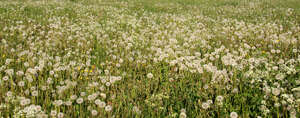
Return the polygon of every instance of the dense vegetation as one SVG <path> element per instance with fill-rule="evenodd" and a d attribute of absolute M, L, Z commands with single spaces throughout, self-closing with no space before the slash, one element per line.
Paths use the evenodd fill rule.
<path fill-rule="evenodd" d="M 124 118 L 141 117 L 165 117 L 169 118 L 178 117 L 183 118 L 188 117 L 192 118 L 223 117 L 239 118 L 258 117 L 300 117 L 300 0 L 294 0 L 22 0 L 0 0 L 0 117 L 6 118 L 41 117 L 75 118 L 94 117 Z"/>

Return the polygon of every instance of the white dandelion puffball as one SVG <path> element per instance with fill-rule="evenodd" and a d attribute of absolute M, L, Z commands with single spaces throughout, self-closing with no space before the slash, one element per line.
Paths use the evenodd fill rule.
<path fill-rule="evenodd" d="M 95 116 L 99 113 L 95 110 L 92 110 L 91 113 L 94 117 Z"/>
<path fill-rule="evenodd" d="M 181 112 L 179 118 L 186 118 L 187 116 L 185 112 Z"/>
<path fill-rule="evenodd" d="M 222 97 L 224 96 L 217 96 L 216 99 L 218 102 L 222 102 L 224 98 Z"/>
<path fill-rule="evenodd" d="M 209 103 L 206 102 L 202 104 L 202 108 L 206 110 L 207 109 L 209 108 Z"/>
<path fill-rule="evenodd" d="M 110 111 L 112 110 L 112 106 L 108 105 L 105 107 L 105 111 L 109 112 Z"/>
<path fill-rule="evenodd" d="M 238 118 L 238 114 L 235 112 L 231 112 L 230 114 L 230 118 Z"/>
<path fill-rule="evenodd" d="M 153 79 L 153 74 L 152 73 L 148 73 L 147 76 L 147 78 L 151 79 L 152 77 Z"/>
<path fill-rule="evenodd" d="M 79 104 L 83 103 L 83 98 L 79 98 L 75 101 Z"/>

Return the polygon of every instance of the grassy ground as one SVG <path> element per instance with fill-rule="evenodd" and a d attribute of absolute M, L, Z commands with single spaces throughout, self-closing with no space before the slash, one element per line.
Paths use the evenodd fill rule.
<path fill-rule="evenodd" d="M 299 117 L 300 89 L 300 0 L 150 0 L 27 0 L 23 1 L 15 0 L 0 0 L 0 117 L 62 117 L 66 118 L 87 117 L 113 117 L 117 118 L 130 117 L 189 117 L 193 118 L 220 117 L 240 118 L 257 117 Z"/>

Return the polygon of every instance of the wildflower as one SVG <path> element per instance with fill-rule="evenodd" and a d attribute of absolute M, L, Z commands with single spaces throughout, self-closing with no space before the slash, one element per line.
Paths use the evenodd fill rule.
<path fill-rule="evenodd" d="M 105 87 L 103 85 L 99 87 L 100 91 L 104 91 L 105 89 Z"/>
<path fill-rule="evenodd" d="M 236 94 L 237 92 L 238 94 L 238 88 L 234 88 L 232 91 L 232 93 Z"/>
<path fill-rule="evenodd" d="M 92 110 L 91 113 L 94 117 L 95 116 L 98 114 L 98 111 L 96 110 Z"/>
<path fill-rule="evenodd" d="M 104 93 L 100 93 L 100 96 L 105 99 L 106 98 L 106 94 Z"/>
<path fill-rule="evenodd" d="M 30 91 L 28 89 L 23 92 L 27 95 L 29 95 Z"/>
<path fill-rule="evenodd" d="M 70 99 L 73 100 L 77 99 L 77 96 L 76 95 L 72 95 L 71 94 Z"/>
<path fill-rule="evenodd" d="M 94 95 L 88 95 L 88 99 L 89 101 L 93 100 L 98 96 Z"/>
<path fill-rule="evenodd" d="M 43 91 L 47 90 L 47 86 L 41 86 L 41 90 Z"/>
<path fill-rule="evenodd" d="M 25 67 L 29 67 L 29 63 L 27 62 L 25 62 L 24 65 Z"/>
<path fill-rule="evenodd" d="M 109 70 L 104 70 L 104 72 L 107 76 L 109 74 Z"/>
<path fill-rule="evenodd" d="M 141 112 L 137 106 L 134 106 L 133 109 L 134 112 L 138 114 L 142 113 Z"/>
<path fill-rule="evenodd" d="M 4 76 L 2 79 L 5 81 L 6 81 L 10 78 L 8 76 Z"/>
<path fill-rule="evenodd" d="M 50 71 L 49 73 L 50 75 L 54 75 L 56 73 L 54 71 Z"/>
<path fill-rule="evenodd" d="M 106 107 L 106 103 L 101 101 L 99 104 L 98 104 L 100 108 L 102 108 Z"/>
<path fill-rule="evenodd" d="M 207 109 L 209 108 L 209 103 L 206 103 L 206 102 L 202 104 L 202 108 L 206 110 Z"/>
<path fill-rule="evenodd" d="M 295 92 L 300 92 L 300 87 L 296 88 L 293 88 L 292 91 Z"/>
<path fill-rule="evenodd" d="M 48 78 L 47 81 L 48 84 L 52 84 L 52 78 Z"/>
<path fill-rule="evenodd" d="M 24 81 L 20 81 L 19 83 L 18 81 L 18 86 L 22 87 L 26 84 L 25 83 Z"/>
<path fill-rule="evenodd" d="M 112 106 L 108 105 L 105 107 L 105 111 L 109 112 L 110 111 L 112 110 Z"/>
<path fill-rule="evenodd" d="M 23 107 L 24 106 L 30 104 L 30 99 L 22 99 L 20 103 Z"/>
<path fill-rule="evenodd" d="M 152 77 L 153 79 L 153 74 L 152 73 L 148 73 L 147 76 L 147 78 L 151 79 Z"/>
<path fill-rule="evenodd" d="M 214 102 L 211 100 L 207 100 L 208 105 L 209 104 L 212 104 Z"/>
<path fill-rule="evenodd" d="M 17 76 L 21 76 L 25 74 L 24 73 L 23 71 L 19 71 L 15 74 L 17 74 Z"/>
<path fill-rule="evenodd" d="M 37 87 L 33 86 L 29 88 L 33 91 L 37 89 L 35 88 Z"/>
<path fill-rule="evenodd" d="M 55 117 L 57 115 L 57 111 L 53 110 L 50 112 L 50 116 Z"/>
<path fill-rule="evenodd" d="M 274 107 L 280 107 L 280 103 L 276 103 L 275 102 Z"/>
<path fill-rule="evenodd" d="M 61 100 L 56 100 L 52 103 L 56 106 L 59 106 L 63 104 L 63 101 Z"/>
<path fill-rule="evenodd" d="M 14 60 L 10 59 L 6 59 L 5 64 L 6 65 L 8 65 Z"/>
<path fill-rule="evenodd" d="M 36 96 L 34 97 L 38 96 L 38 91 L 33 91 L 32 94 L 32 96 Z"/>
<path fill-rule="evenodd" d="M 202 87 L 205 89 L 205 90 L 209 88 L 209 86 L 207 84 Z"/>
<path fill-rule="evenodd" d="M 222 97 L 224 96 L 217 96 L 216 99 L 218 102 L 222 102 L 224 98 Z"/>
<path fill-rule="evenodd" d="M 292 51 L 293 53 L 297 53 L 298 50 L 297 49 L 293 49 Z"/>
<path fill-rule="evenodd" d="M 79 104 L 83 103 L 83 98 L 79 98 L 75 101 Z"/>
<path fill-rule="evenodd" d="M 67 101 L 66 100 L 65 105 L 70 106 L 72 105 L 72 102 L 71 101 Z"/>
<path fill-rule="evenodd" d="M 63 118 L 64 117 L 64 113 L 61 112 L 57 114 L 57 117 L 59 118 Z"/>
<path fill-rule="evenodd" d="M 80 96 L 85 96 L 86 94 L 86 92 L 82 92 L 81 91 Z"/>
<path fill-rule="evenodd" d="M 235 112 L 231 112 L 230 114 L 230 118 L 238 118 L 238 114 Z"/>
<path fill-rule="evenodd" d="M 186 109 L 182 109 L 179 111 L 183 112 L 186 112 Z"/>
<path fill-rule="evenodd" d="M 105 84 L 108 88 L 111 84 L 110 82 L 106 82 Z"/>
<path fill-rule="evenodd" d="M 278 96 L 280 93 L 280 89 L 276 88 L 272 88 L 272 94 L 276 96 Z"/>
<path fill-rule="evenodd" d="M 99 105 L 101 101 L 102 100 L 97 99 L 93 102 L 97 105 Z"/>
<path fill-rule="evenodd" d="M 290 112 L 290 114 L 291 118 L 296 118 L 297 113 L 295 109 L 291 109 Z"/>
<path fill-rule="evenodd" d="M 24 99 L 20 101 L 20 105 L 23 106 L 25 106 L 27 104 L 25 100 L 26 99 Z"/>
<path fill-rule="evenodd" d="M 278 80 L 283 80 L 285 77 L 285 75 L 281 73 L 279 73 L 274 77 Z"/>
<path fill-rule="evenodd" d="M 187 116 L 185 112 L 181 112 L 179 118 L 186 118 Z"/>

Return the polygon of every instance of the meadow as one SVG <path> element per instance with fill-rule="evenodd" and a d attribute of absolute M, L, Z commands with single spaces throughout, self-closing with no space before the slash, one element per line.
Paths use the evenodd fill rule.
<path fill-rule="evenodd" d="M 211 118 L 300 118 L 300 0 L 294 0 L 21 0 L 0 0 L 0 118 Z"/>

